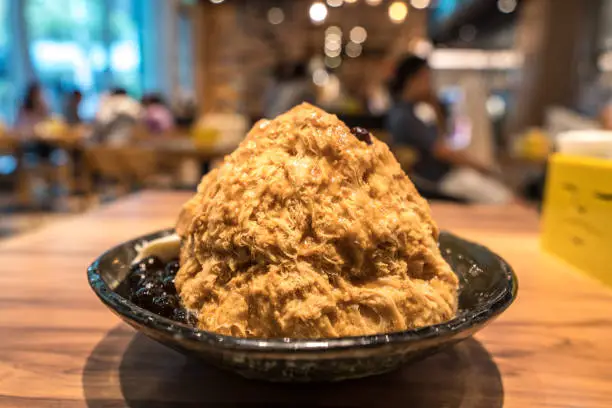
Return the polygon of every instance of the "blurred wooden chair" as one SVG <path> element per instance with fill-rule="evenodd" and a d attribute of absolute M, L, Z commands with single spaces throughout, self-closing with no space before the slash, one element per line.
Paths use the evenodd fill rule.
<path fill-rule="evenodd" d="M 85 146 L 84 152 L 86 165 L 84 171 L 88 172 L 86 179 L 88 180 L 86 188 L 89 194 L 93 194 L 97 192 L 96 190 L 100 183 L 111 183 L 118 187 L 120 194 L 125 194 L 129 192 L 131 186 L 130 173 L 129 168 L 125 165 L 124 160 L 121 154 L 121 148 L 98 145 Z"/>
<path fill-rule="evenodd" d="M 117 151 L 127 172 L 126 176 L 129 178 L 132 187 L 140 187 L 147 186 L 152 180 L 158 169 L 157 153 L 153 150 L 145 147 L 135 146 L 131 146 L 118 149 Z"/>
<path fill-rule="evenodd" d="M 34 199 L 31 186 L 32 182 L 31 174 L 28 170 L 25 164 L 23 151 L 20 147 L 19 140 L 12 134 L 8 132 L 3 132 L 0 136 L 0 155 L 5 156 L 11 156 L 15 158 L 17 167 L 13 173 L 7 177 L 11 180 L 7 180 L 14 186 L 14 191 L 13 204 L 19 207 L 28 208 L 32 206 Z"/>

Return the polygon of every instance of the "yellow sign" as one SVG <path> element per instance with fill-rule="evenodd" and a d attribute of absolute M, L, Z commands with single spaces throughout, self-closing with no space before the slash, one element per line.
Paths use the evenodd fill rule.
<path fill-rule="evenodd" d="M 612 160 L 555 154 L 550 159 L 543 216 L 541 244 L 543 248 L 612 287 Z"/>

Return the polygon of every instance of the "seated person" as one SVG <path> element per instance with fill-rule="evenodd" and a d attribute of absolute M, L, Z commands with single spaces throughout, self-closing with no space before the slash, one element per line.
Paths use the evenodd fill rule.
<path fill-rule="evenodd" d="M 431 71 L 425 60 L 413 55 L 408 55 L 399 62 L 393 79 L 390 84 L 390 92 L 395 101 L 389 113 L 387 126 L 392 138 L 392 143 L 399 147 L 403 146 L 413 148 L 419 156 L 413 168 L 411 176 L 417 186 L 432 188 L 443 195 L 473 203 L 503 204 L 513 200 L 513 194 L 500 182 L 493 177 L 493 171 L 460 151 L 453 150 L 446 142 L 446 122 L 442 106 L 435 95 L 431 77 Z M 426 123 L 415 111 L 415 106 L 422 103 L 429 105 L 434 113 L 432 123 Z"/>
<path fill-rule="evenodd" d="M 172 130 L 174 126 L 174 117 L 161 95 L 156 93 L 152 93 L 144 96 L 142 99 L 141 104 L 143 108 L 143 115 L 142 119 L 145 126 L 148 131 L 153 134 L 160 134 Z"/>
<path fill-rule="evenodd" d="M 129 96 L 126 90 L 121 88 L 117 88 L 112 90 L 109 94 L 102 97 L 99 108 L 95 119 L 93 140 L 97 142 L 117 147 L 130 144 L 133 140 L 134 129 L 142 113 L 141 103 Z"/>
<path fill-rule="evenodd" d="M 64 119 L 68 125 L 79 125 L 82 121 L 79 110 L 83 97 L 81 90 L 74 90 L 66 95 L 66 100 L 65 100 L 63 113 Z"/>
<path fill-rule="evenodd" d="M 17 118 L 14 126 L 19 136 L 23 139 L 32 139 L 35 135 L 35 126 L 50 118 L 48 107 L 45 101 L 42 88 L 39 84 L 34 82 L 29 84 L 26 91 L 23 102 L 19 110 Z"/>
<path fill-rule="evenodd" d="M 50 114 L 48 106 L 45 100 L 43 89 L 38 82 L 33 82 L 28 85 L 14 125 L 15 133 L 16 137 L 20 140 L 22 150 L 31 158 L 48 162 L 51 158 L 53 151 L 55 150 L 53 145 L 43 139 L 37 130 L 40 124 L 44 123 L 50 119 Z"/>

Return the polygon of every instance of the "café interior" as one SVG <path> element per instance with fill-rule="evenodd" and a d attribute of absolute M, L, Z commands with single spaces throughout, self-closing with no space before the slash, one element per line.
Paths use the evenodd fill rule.
<path fill-rule="evenodd" d="M 0 312 L 0 352 L 9 362 L 0 364 L 0 406 L 104 406 L 157 407 L 234 406 L 234 402 L 267 403 L 259 390 L 268 390 L 280 406 L 296 406 L 295 396 L 311 407 L 325 400 L 334 406 L 397 406 L 410 398 L 416 407 L 611 407 L 612 351 L 609 344 L 612 273 L 609 254 L 612 182 L 612 0 L 0 0 L 0 259 L 0 284 L 14 293 L 0 298 L 12 313 Z M 280 115 L 305 102 L 338 117 L 362 142 L 386 145 L 421 196 L 426 199 L 440 228 L 491 248 L 513 267 L 523 292 L 505 315 L 480 334 L 396 377 L 389 377 L 389 405 L 379 401 L 385 381 L 292 389 L 248 383 L 189 364 L 120 323 L 91 294 L 83 276 L 88 264 L 105 250 L 143 234 L 174 227 L 181 207 L 197 190 L 201 193 L 229 153 L 250 146 L 245 137 Z M 43 329 L 44 344 L 19 343 L 18 339 Z M 73 344 L 74 355 L 60 350 L 62 343 Z M 67 287 L 46 274 L 55 269 Z M 49 357 L 48 364 L 38 361 L 37 351 Z M 43 292 L 57 297 L 55 304 Z"/>

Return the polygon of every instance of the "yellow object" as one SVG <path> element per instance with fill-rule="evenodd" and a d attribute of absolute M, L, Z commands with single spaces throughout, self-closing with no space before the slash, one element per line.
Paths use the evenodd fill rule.
<path fill-rule="evenodd" d="M 195 145 L 200 148 L 213 148 L 218 140 L 220 132 L 216 129 L 209 127 L 204 126 L 200 124 L 196 124 L 192 130 L 192 135 Z"/>
<path fill-rule="evenodd" d="M 517 156 L 524 159 L 537 161 L 546 159 L 550 151 L 551 145 L 549 138 L 541 129 L 536 128 L 532 128 L 522 137 L 517 141 L 516 150 Z"/>
<path fill-rule="evenodd" d="M 541 244 L 543 248 L 612 287 L 612 251 L 610 247 L 612 243 L 612 160 L 556 154 L 550 158 L 543 215 Z"/>
<path fill-rule="evenodd" d="M 38 137 L 46 139 L 51 139 L 55 140 L 60 139 L 65 139 L 68 128 L 65 122 L 58 118 L 54 117 L 49 119 L 36 125 L 34 130 Z"/>

